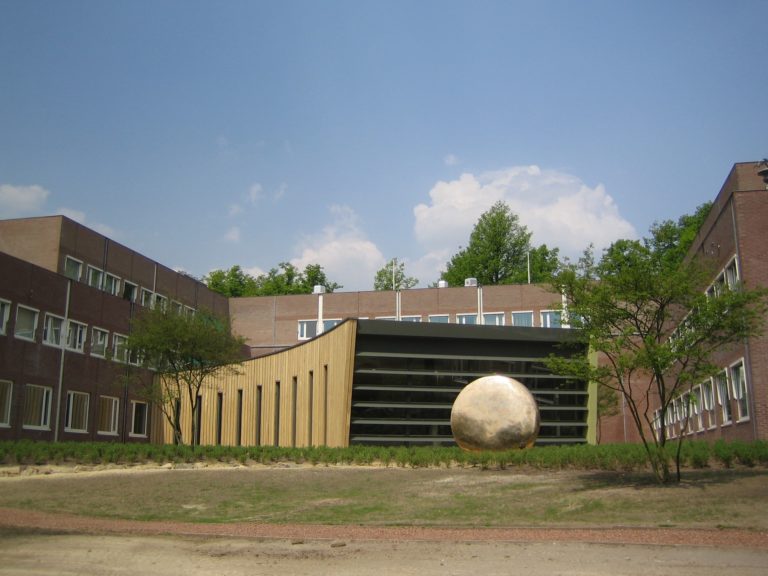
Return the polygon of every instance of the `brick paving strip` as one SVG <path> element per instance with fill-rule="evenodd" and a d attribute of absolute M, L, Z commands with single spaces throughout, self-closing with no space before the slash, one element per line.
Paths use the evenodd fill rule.
<path fill-rule="evenodd" d="M 737 548 L 768 549 L 768 531 L 752 531 L 733 529 L 711 530 L 703 529 L 647 528 L 473 528 L 389 527 L 342 525 L 278 524 L 248 523 L 241 522 L 216 524 L 160 521 L 145 521 L 99 518 L 4 508 L 0 508 L 0 526 L 63 532 L 97 534 L 170 535 L 295 540 L 404 541 L 445 541 L 468 542 L 478 541 L 521 542 L 576 542 L 612 544 L 672 545 Z"/>

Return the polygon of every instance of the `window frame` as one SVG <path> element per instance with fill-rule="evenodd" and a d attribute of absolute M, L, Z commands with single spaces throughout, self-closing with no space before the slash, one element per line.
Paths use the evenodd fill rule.
<path fill-rule="evenodd" d="M 97 435 L 117 436 L 119 433 L 119 398 L 112 396 L 101 395 L 99 398 L 97 418 Z M 108 415 L 110 429 L 102 429 L 102 403 L 109 400 L 109 417 Z"/>
<path fill-rule="evenodd" d="M 728 378 L 731 386 L 732 398 L 736 400 L 737 408 L 737 423 L 749 421 L 751 417 L 749 409 L 749 395 L 746 370 L 744 360 L 745 359 L 741 358 L 729 366 L 728 371 Z M 738 389 L 734 376 L 734 371 L 739 368 L 741 385 Z"/>
<path fill-rule="evenodd" d="M 51 430 L 50 421 L 52 403 L 53 391 L 52 387 L 33 384 L 26 384 L 25 391 L 24 408 L 24 412 L 22 420 L 22 428 L 33 430 Z M 39 420 L 40 424 L 27 424 L 25 421 L 27 415 L 31 389 L 38 389 L 42 391 L 42 403 L 40 407 Z"/>
<path fill-rule="evenodd" d="M 728 374 L 726 370 L 721 370 L 713 377 L 714 385 L 717 391 L 717 397 L 721 407 L 721 415 L 722 417 L 721 426 L 729 425 L 733 423 L 733 413 L 730 401 L 730 386 L 728 380 Z M 725 403 L 723 400 L 723 393 L 726 397 Z"/>
<path fill-rule="evenodd" d="M 106 357 L 109 346 L 109 338 L 110 332 L 107 330 L 93 326 L 91 329 L 90 346 L 90 355 L 102 358 Z M 104 336 L 103 347 L 103 351 L 100 353 L 94 351 L 95 338 L 98 333 Z"/>
<path fill-rule="evenodd" d="M 44 317 L 43 332 L 43 344 L 59 348 L 63 346 L 63 335 L 65 330 L 66 322 L 64 318 L 52 313 L 45 313 Z M 49 332 L 53 330 L 49 326 L 49 322 L 58 321 L 58 336 L 57 340 L 52 339 Z"/>
<path fill-rule="evenodd" d="M 501 312 L 483 312 L 482 316 L 483 318 L 483 325 L 490 326 L 506 326 L 506 315 L 503 311 Z M 501 322 L 496 321 L 489 323 L 488 321 L 489 317 L 495 320 L 501 319 Z"/>
<path fill-rule="evenodd" d="M 703 408 L 702 412 L 707 414 L 707 422 L 706 429 L 714 429 L 717 425 L 715 410 L 715 385 L 712 377 L 701 384 L 701 395 Z"/>
<path fill-rule="evenodd" d="M 87 339 L 88 332 L 88 328 L 87 324 L 72 320 L 68 320 L 67 323 L 66 337 L 64 343 L 64 345 L 68 350 L 83 353 Z M 80 336 L 74 346 L 71 345 L 70 338 L 73 327 L 81 329 L 79 332 Z"/>
<path fill-rule="evenodd" d="M 90 394 L 85 392 L 69 390 L 67 393 L 67 400 L 65 412 L 65 424 L 64 431 L 74 433 L 88 433 L 88 426 L 90 402 Z M 81 415 L 83 419 L 82 428 L 73 427 L 73 404 L 77 396 L 84 400 L 84 404 Z"/>
<path fill-rule="evenodd" d="M 563 314 L 561 310 L 547 309 L 549 310 L 540 310 L 540 327 L 547 328 L 563 328 Z M 557 318 L 557 325 L 552 325 L 552 321 L 551 319 L 556 316 Z M 545 317 L 547 319 L 545 322 Z"/>
<path fill-rule="evenodd" d="M 11 424 L 10 423 L 11 411 L 13 395 L 13 381 L 5 379 L 0 379 L 0 428 L 10 428 Z M 3 391 L 6 384 L 7 388 Z"/>
<path fill-rule="evenodd" d="M 297 329 L 297 336 L 299 341 L 304 341 L 309 340 L 313 338 L 317 335 L 317 319 L 307 319 L 303 320 L 298 320 Z M 313 328 L 310 330 L 309 328 Z"/>
<path fill-rule="evenodd" d="M 446 324 L 450 324 L 450 314 L 434 314 L 432 315 L 428 315 L 428 323 Z"/>
<path fill-rule="evenodd" d="M 534 327 L 534 310 L 517 310 L 515 311 L 511 311 L 510 314 L 511 326 L 522 327 Z M 516 316 L 521 316 L 526 314 L 526 317 L 530 319 L 530 324 L 518 324 L 514 321 Z"/>
<path fill-rule="evenodd" d="M 401 317 L 401 321 L 404 322 L 411 322 L 418 323 L 422 322 L 422 316 L 420 315 L 402 315 Z"/>
<path fill-rule="evenodd" d="M 162 311 L 166 311 L 168 307 L 168 298 L 158 293 L 155 293 L 152 302 L 152 309 L 158 309 Z"/>
<path fill-rule="evenodd" d="M 478 325 L 478 315 L 475 311 L 474 313 L 456 313 L 456 324 L 465 325 Z M 471 322 L 465 321 L 471 318 L 474 318 L 474 321 Z"/>
<path fill-rule="evenodd" d="M 137 437 L 144 438 L 148 437 L 148 406 L 147 402 L 136 400 L 131 400 L 131 425 L 128 436 L 131 437 Z M 141 431 L 136 433 L 136 410 L 139 405 L 143 406 L 143 421 L 141 424 Z"/>
<path fill-rule="evenodd" d="M 104 271 L 98 267 L 88 264 L 86 267 L 86 276 L 85 280 L 87 285 L 97 289 L 102 290 L 103 288 L 104 276 Z M 94 275 L 97 280 L 93 283 Z"/>
<path fill-rule="evenodd" d="M 140 297 L 139 301 L 140 305 L 146 308 L 154 309 L 154 303 L 155 301 L 154 297 L 154 293 L 150 290 L 146 288 L 140 288 Z"/>
<path fill-rule="evenodd" d="M 68 278 L 75 281 L 81 281 L 83 274 L 84 263 L 83 261 L 68 255 L 66 255 L 64 261 L 63 275 Z M 72 262 L 76 263 L 77 267 L 77 277 L 71 276 L 68 272 L 68 262 Z"/>
<path fill-rule="evenodd" d="M 136 303 L 139 291 L 139 285 L 135 283 L 128 280 L 123 280 L 123 288 L 121 294 L 122 299 L 126 300 L 132 303 Z"/>
<path fill-rule="evenodd" d="M 11 301 L 4 299 L 0 298 L 0 335 L 6 335 L 9 321 L 10 317 L 10 312 L 12 304 Z"/>
<path fill-rule="evenodd" d="M 128 338 L 126 335 L 120 334 L 115 332 L 112 336 L 112 359 L 117 362 L 127 364 L 128 362 L 128 353 L 127 348 L 125 348 Z"/>
<path fill-rule="evenodd" d="M 105 272 L 103 282 L 103 291 L 111 295 L 116 296 L 120 296 L 121 292 L 121 278 L 109 272 Z"/>
<path fill-rule="evenodd" d="M 17 303 L 14 327 L 14 337 L 23 340 L 34 342 L 36 341 L 36 333 L 38 328 L 38 324 L 40 312 L 39 310 Z M 30 336 L 21 335 L 18 328 L 19 322 L 19 312 L 22 310 L 33 313 L 32 335 Z"/>

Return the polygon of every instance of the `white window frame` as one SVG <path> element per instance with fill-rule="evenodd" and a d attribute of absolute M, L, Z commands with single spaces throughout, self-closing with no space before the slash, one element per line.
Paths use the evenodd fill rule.
<path fill-rule="evenodd" d="M 375 316 L 376 321 L 377 320 L 381 320 L 394 321 L 396 320 L 396 316 Z"/>
<path fill-rule="evenodd" d="M 436 323 L 445 324 L 450 323 L 450 314 L 436 314 L 434 315 L 428 315 L 428 323 Z"/>
<path fill-rule="evenodd" d="M 154 294 L 152 291 L 145 288 L 141 288 L 140 304 L 141 306 L 153 309 L 155 300 L 154 298 Z"/>
<path fill-rule="evenodd" d="M 128 352 L 125 347 L 128 337 L 122 334 L 117 333 L 113 333 L 112 357 L 114 361 L 122 363 L 128 363 Z"/>
<path fill-rule="evenodd" d="M 736 400 L 737 408 L 738 422 L 744 422 L 750 420 L 749 401 L 749 397 L 746 374 L 744 359 L 743 358 L 729 365 L 728 374 L 731 386 L 731 390 L 733 395 L 733 399 Z M 737 372 L 741 376 L 737 379 L 735 375 Z"/>
<path fill-rule="evenodd" d="M 298 340 L 303 341 L 308 340 L 316 336 L 317 328 L 317 319 L 310 320 L 298 320 Z"/>
<path fill-rule="evenodd" d="M 156 308 L 162 311 L 167 310 L 168 304 L 168 298 L 158 293 L 155 293 L 154 296 L 152 307 L 154 309 Z"/>
<path fill-rule="evenodd" d="M 196 309 L 185 305 L 184 308 L 185 314 L 190 317 L 195 316 L 196 312 Z"/>
<path fill-rule="evenodd" d="M 504 326 L 506 322 L 505 313 L 503 312 L 483 312 L 483 324 L 489 326 Z"/>
<path fill-rule="evenodd" d="M 0 299 L 0 335 L 4 335 L 7 333 L 8 321 L 10 317 L 11 302 L 4 299 Z"/>
<path fill-rule="evenodd" d="M 115 436 L 118 434 L 119 415 L 119 400 L 117 397 L 107 396 L 100 396 L 99 399 L 97 427 L 98 427 L 97 434 Z M 109 415 L 108 413 L 108 429 L 102 429 L 102 418 L 103 406 L 109 405 L 108 406 Z"/>
<path fill-rule="evenodd" d="M 702 386 L 701 384 L 694 387 L 692 392 L 693 396 L 692 397 L 691 408 L 695 417 L 695 432 L 700 432 L 703 428 L 703 412 L 704 410 L 702 396 Z"/>
<path fill-rule="evenodd" d="M 563 328 L 563 318 L 562 311 L 558 310 L 540 310 L 540 326 L 547 328 Z M 557 317 L 557 325 L 555 326 L 552 325 L 552 318 L 554 318 Z"/>
<path fill-rule="evenodd" d="M 137 299 L 139 291 L 139 285 L 135 283 L 125 280 L 123 283 L 123 289 L 121 293 L 123 299 L 127 300 L 130 302 L 135 303 Z M 126 292 L 130 290 L 130 297 L 126 297 Z"/>
<path fill-rule="evenodd" d="M 80 281 L 82 277 L 83 271 L 83 261 L 67 255 L 64 262 L 64 268 L 63 272 L 66 277 L 76 281 Z M 77 266 L 77 277 L 72 277 L 68 272 L 68 263 L 73 261 Z"/>
<path fill-rule="evenodd" d="M 61 347 L 64 339 L 63 337 L 65 329 L 65 322 L 64 318 L 47 312 L 44 317 L 43 338 L 43 343 L 50 346 Z"/>
<path fill-rule="evenodd" d="M 715 411 L 715 386 L 714 381 L 711 377 L 710 379 L 701 384 L 701 399 L 703 410 L 707 415 L 707 429 L 714 429 L 717 425 Z"/>
<path fill-rule="evenodd" d="M 22 305 L 17 305 L 14 330 L 14 337 L 20 339 L 30 341 L 35 341 L 35 338 L 40 311 L 36 309 Z M 33 313 L 32 333 L 30 337 L 19 332 L 19 312 L 22 310 Z"/>
<path fill-rule="evenodd" d="M 77 321 L 69 320 L 67 324 L 67 331 L 65 345 L 68 350 L 83 352 L 87 336 L 87 325 Z"/>
<path fill-rule="evenodd" d="M 90 394 L 78 391 L 67 391 L 67 400 L 65 416 L 65 432 L 83 433 L 87 433 L 88 429 Z M 85 420 L 81 423 L 83 427 L 75 427 L 73 421 L 74 417 L 73 408 L 76 398 L 84 402 L 82 418 Z"/>
<path fill-rule="evenodd" d="M 104 271 L 90 264 L 86 266 L 86 283 L 90 286 L 97 289 L 101 290 L 103 287 Z"/>
<path fill-rule="evenodd" d="M 175 313 L 180 316 L 182 315 L 184 311 L 184 307 L 182 303 L 176 300 L 172 300 L 171 305 L 171 310 Z"/>
<path fill-rule="evenodd" d="M 13 394 L 13 382 L 9 380 L 0 379 L 0 428 L 10 428 L 10 418 Z"/>
<path fill-rule="evenodd" d="M 517 310 L 515 311 L 511 311 L 510 317 L 512 326 L 525 327 L 534 327 L 534 311 Z M 526 315 L 526 317 L 530 319 L 530 324 L 519 324 L 515 323 L 516 316 L 521 317 L 522 315 Z"/>
<path fill-rule="evenodd" d="M 25 418 L 28 411 L 28 404 L 30 396 L 30 390 L 35 389 L 42 390 L 42 403 L 41 403 L 38 423 L 34 424 L 29 424 L 22 422 L 22 428 L 26 429 L 41 430 L 50 430 L 50 417 L 52 401 L 53 389 L 50 387 L 31 384 L 26 384 L 25 397 L 24 416 Z"/>
<path fill-rule="evenodd" d="M 414 322 L 418 323 L 422 321 L 422 316 L 420 315 L 403 315 L 405 316 L 401 316 L 401 321 L 404 322 Z"/>
<path fill-rule="evenodd" d="M 139 437 L 146 438 L 148 435 L 148 404 L 142 401 L 132 400 L 131 403 L 131 425 L 129 433 L 129 437 Z M 141 431 L 136 432 L 137 416 L 136 410 L 138 405 L 143 405 L 143 422 L 141 422 Z"/>
<path fill-rule="evenodd" d="M 720 424 L 723 426 L 731 424 L 733 420 L 732 409 L 730 402 L 730 391 L 727 372 L 723 370 L 713 377 L 715 387 L 717 391 L 718 400 L 721 406 L 722 423 Z"/>
<path fill-rule="evenodd" d="M 323 319 L 323 333 L 327 332 L 342 322 L 342 318 L 331 318 L 327 319 Z"/>
<path fill-rule="evenodd" d="M 121 293 L 121 278 L 115 275 L 108 272 L 105 272 L 103 283 L 103 290 L 108 293 L 114 296 L 119 296 Z"/>
<path fill-rule="evenodd" d="M 91 331 L 90 350 L 90 354 L 94 356 L 101 357 L 105 357 L 109 346 L 109 331 L 96 327 L 92 327 Z M 95 345 L 97 342 L 97 335 L 103 336 L 103 346 L 101 352 L 95 351 L 96 349 Z"/>
<path fill-rule="evenodd" d="M 456 313 L 456 323 L 464 325 L 478 325 L 478 317 L 477 313 Z M 470 319 L 474 319 L 474 321 L 469 321 Z"/>

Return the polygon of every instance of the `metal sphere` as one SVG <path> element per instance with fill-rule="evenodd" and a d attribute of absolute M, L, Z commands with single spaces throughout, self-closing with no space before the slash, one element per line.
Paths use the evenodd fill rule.
<path fill-rule="evenodd" d="M 537 404 L 533 396 L 525 386 L 515 379 L 499 375 L 493 375 L 479 378 L 470 383 L 460 392 L 453 405 L 451 413 L 451 426 L 454 439 L 461 448 L 469 451 L 492 450 L 506 450 L 533 446 L 539 431 L 540 418 Z"/>

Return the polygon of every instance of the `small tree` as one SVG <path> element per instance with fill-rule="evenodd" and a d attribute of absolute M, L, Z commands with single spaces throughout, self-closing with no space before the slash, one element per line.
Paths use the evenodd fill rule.
<path fill-rule="evenodd" d="M 153 310 L 145 308 L 132 322 L 132 331 L 127 343 L 127 349 L 132 356 L 140 358 L 145 366 L 155 370 L 156 377 L 140 391 L 145 399 L 159 407 L 173 430 L 175 443 L 183 443 L 180 409 L 182 401 L 187 400 L 194 416 L 200 409 L 199 402 L 200 392 L 207 379 L 220 374 L 237 371 L 237 363 L 243 359 L 242 348 L 243 341 L 231 334 L 228 320 L 217 317 L 203 309 L 191 315 L 184 315 L 158 308 Z M 198 437 L 197 420 L 193 415 L 190 443 L 194 446 Z"/>
<path fill-rule="evenodd" d="M 256 279 L 252 276 L 243 271 L 239 265 L 234 265 L 228 271 L 217 269 L 212 271 L 201 279 L 211 290 L 228 297 L 233 297 L 252 296 L 256 294 Z"/>
<path fill-rule="evenodd" d="M 413 277 L 406 276 L 404 262 L 399 262 L 393 258 L 387 262 L 387 264 L 376 272 L 374 283 L 374 290 L 380 291 L 409 289 L 418 284 L 418 279 Z"/>
<path fill-rule="evenodd" d="M 716 353 L 761 332 L 766 310 L 766 289 L 747 290 L 743 285 L 708 295 L 704 291 L 713 276 L 710 264 L 702 257 L 687 260 L 686 255 L 694 236 L 689 229 L 700 224 L 709 207 L 702 207 L 695 216 L 655 225 L 649 237 L 641 241 L 619 240 L 607 249 L 597 264 L 590 249 L 576 265 L 565 265 L 552 282 L 556 290 L 566 295 L 568 321 L 601 359 L 593 365 L 587 358 L 550 358 L 549 367 L 556 372 L 593 381 L 614 391 L 622 397 L 646 450 L 650 464 L 657 479 L 665 483 L 672 479 L 664 418 L 677 397 L 692 398 L 691 388 L 717 372 Z M 675 459 L 677 481 L 680 477 L 680 449 L 683 439 L 681 434 Z M 661 421 L 654 421 L 653 402 L 660 407 Z"/>

